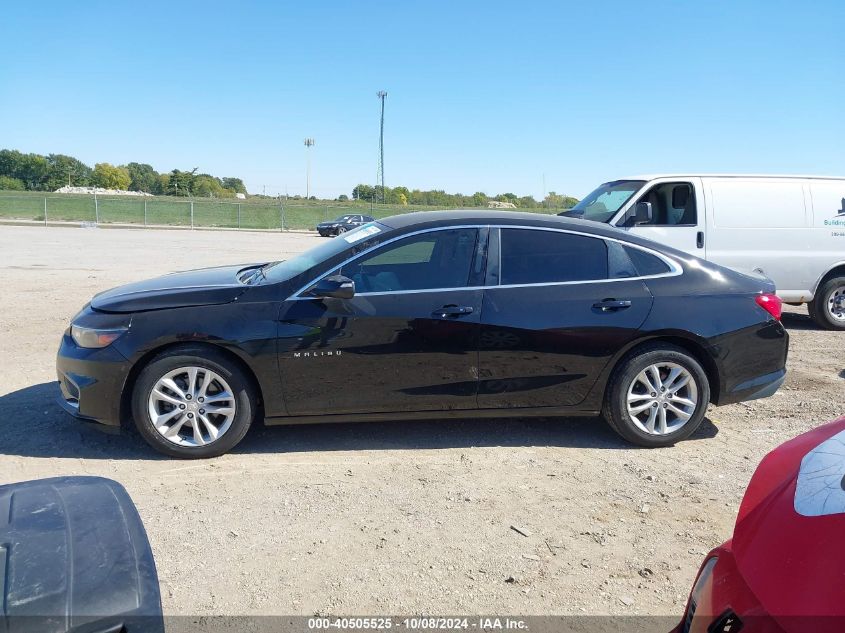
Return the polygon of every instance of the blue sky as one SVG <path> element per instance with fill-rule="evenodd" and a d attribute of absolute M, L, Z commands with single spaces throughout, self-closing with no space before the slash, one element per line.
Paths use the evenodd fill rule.
<path fill-rule="evenodd" d="M 387 90 L 385 145 L 387 186 L 542 196 L 544 173 L 546 189 L 581 197 L 601 181 L 640 173 L 681 171 L 845 174 L 845 1 L 657 2 L 321 2 L 293 2 L 11 2 L 4 5 L 0 33 L 0 147 L 71 154 L 87 162 L 148 162 L 161 171 L 179 168 L 243 178 L 251 192 L 302 194 L 305 188 L 304 137 L 314 137 L 312 192 L 327 198 L 350 192 L 355 183 L 374 182 L 377 162 L 378 90 Z"/>

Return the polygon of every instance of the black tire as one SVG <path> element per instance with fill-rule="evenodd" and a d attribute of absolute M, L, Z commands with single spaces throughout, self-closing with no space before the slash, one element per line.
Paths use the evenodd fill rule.
<path fill-rule="evenodd" d="M 808 312 L 815 323 L 821 327 L 830 330 L 845 330 L 845 318 L 841 319 L 837 319 L 832 312 L 829 304 L 834 294 L 838 292 L 841 294 L 843 289 L 845 289 L 845 277 L 839 276 L 824 281 L 819 287 L 808 307 Z"/>
<path fill-rule="evenodd" d="M 336 235 L 339 235 L 343 233 L 347 232 L 348 229 L 346 227 L 342 226 L 336 229 Z"/>
<path fill-rule="evenodd" d="M 136 380 L 132 396 L 132 412 L 136 427 L 147 443 L 160 452 L 172 457 L 194 459 L 216 457 L 229 451 L 241 441 L 247 432 L 255 415 L 256 399 L 251 383 L 241 368 L 222 353 L 211 349 L 185 347 L 167 351 L 156 357 L 143 368 Z M 210 370 L 223 378 L 231 390 L 235 406 L 235 412 L 228 429 L 217 438 L 201 446 L 182 446 L 170 441 L 157 431 L 151 419 L 149 409 L 149 398 L 157 382 L 167 373 L 184 367 L 196 367 Z"/>
<path fill-rule="evenodd" d="M 624 358 L 613 371 L 605 396 L 603 415 L 611 428 L 627 441 L 640 446 L 651 448 L 670 446 L 690 436 L 703 421 L 710 398 L 710 388 L 707 376 L 699 362 L 683 349 L 669 344 L 654 343 L 642 346 L 634 350 Z M 648 433 L 637 424 L 628 410 L 628 390 L 640 374 L 648 367 L 662 363 L 670 363 L 679 366 L 687 371 L 695 385 L 697 395 L 695 407 L 688 420 L 675 430 L 662 435 Z"/>

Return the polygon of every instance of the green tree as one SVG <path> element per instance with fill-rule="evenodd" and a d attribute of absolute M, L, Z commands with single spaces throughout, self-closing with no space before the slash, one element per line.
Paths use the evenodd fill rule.
<path fill-rule="evenodd" d="M 358 184 L 352 191 L 352 196 L 353 200 L 372 201 L 375 195 L 375 188 L 369 185 L 363 184 Z"/>
<path fill-rule="evenodd" d="M 189 172 L 175 169 L 170 172 L 167 193 L 172 195 L 183 196 L 188 196 L 192 195 L 192 188 L 196 169 Z"/>
<path fill-rule="evenodd" d="M 25 185 L 23 181 L 13 177 L 2 175 L 0 175 L 0 190 L 8 190 L 21 191 L 25 189 Z"/>
<path fill-rule="evenodd" d="M 131 178 L 127 169 L 123 167 L 118 167 L 105 162 L 96 164 L 92 174 L 91 181 L 94 186 L 109 189 L 114 189 L 127 190 L 131 182 Z"/>
<path fill-rule="evenodd" d="M 234 197 L 235 191 L 224 187 L 220 179 L 214 177 L 208 174 L 199 174 L 194 177 L 192 188 L 193 195 L 199 197 L 223 198 L 230 197 Z"/>
<path fill-rule="evenodd" d="M 517 196 L 514 194 L 509 192 L 505 193 L 496 196 L 495 200 L 502 202 L 507 202 L 517 204 L 518 200 Z"/>
<path fill-rule="evenodd" d="M 344 202 L 349 200 L 349 198 L 346 194 L 342 194 L 336 199 L 339 201 Z"/>
<path fill-rule="evenodd" d="M 243 182 L 240 178 L 228 177 L 223 177 L 222 180 L 222 187 L 231 191 L 234 193 L 242 193 L 246 195 L 248 193 L 246 188 Z"/>
<path fill-rule="evenodd" d="M 129 190 L 157 194 L 162 192 L 160 178 L 158 173 L 151 165 L 134 162 L 131 162 L 124 166 L 130 176 L 130 181 Z"/>
<path fill-rule="evenodd" d="M 1 150 L 0 155 L 0 174 L 22 181 L 28 190 L 46 190 L 49 171 L 49 165 L 45 157 L 35 154 L 24 154 L 16 150 Z"/>
<path fill-rule="evenodd" d="M 45 184 L 47 190 L 54 191 L 65 186 L 86 186 L 89 184 L 92 172 L 91 168 L 75 158 L 70 156 L 59 154 L 49 154 L 46 159 L 49 167 L 47 178 Z"/>
<path fill-rule="evenodd" d="M 551 209 L 566 209 L 571 208 L 577 204 L 579 200 L 573 197 L 559 194 L 551 190 L 542 203 L 544 206 Z"/>

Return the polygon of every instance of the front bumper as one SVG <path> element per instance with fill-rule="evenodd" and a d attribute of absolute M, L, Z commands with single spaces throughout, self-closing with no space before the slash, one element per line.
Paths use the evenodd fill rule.
<path fill-rule="evenodd" d="M 119 428 L 121 419 L 121 397 L 131 366 L 130 362 L 112 346 L 98 349 L 80 348 L 73 340 L 67 331 L 63 336 L 56 360 L 56 367 L 60 393 L 57 398 L 59 405 L 75 418 Z"/>
<path fill-rule="evenodd" d="M 717 561 L 708 580 L 701 586 L 695 586 L 688 601 L 682 620 L 671 633 L 712 633 L 726 631 L 741 631 L 745 633 L 783 633 L 784 629 L 762 606 L 746 584 L 736 564 L 729 541 L 709 553 L 702 563 L 702 569 L 710 559 L 716 557 Z M 733 621 L 733 625 L 727 629 L 723 624 L 729 620 Z M 693 593 L 697 594 L 693 599 Z"/>

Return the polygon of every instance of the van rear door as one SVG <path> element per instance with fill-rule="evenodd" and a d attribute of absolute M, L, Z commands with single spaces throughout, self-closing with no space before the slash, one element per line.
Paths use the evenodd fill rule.
<path fill-rule="evenodd" d="M 646 188 L 627 206 L 628 210 L 615 220 L 616 226 L 628 230 L 633 234 L 641 236 L 702 258 L 706 258 L 706 242 L 702 186 L 700 178 L 660 178 L 650 182 Z M 652 219 L 648 223 L 635 224 L 633 211 L 638 201 L 651 203 Z"/>

